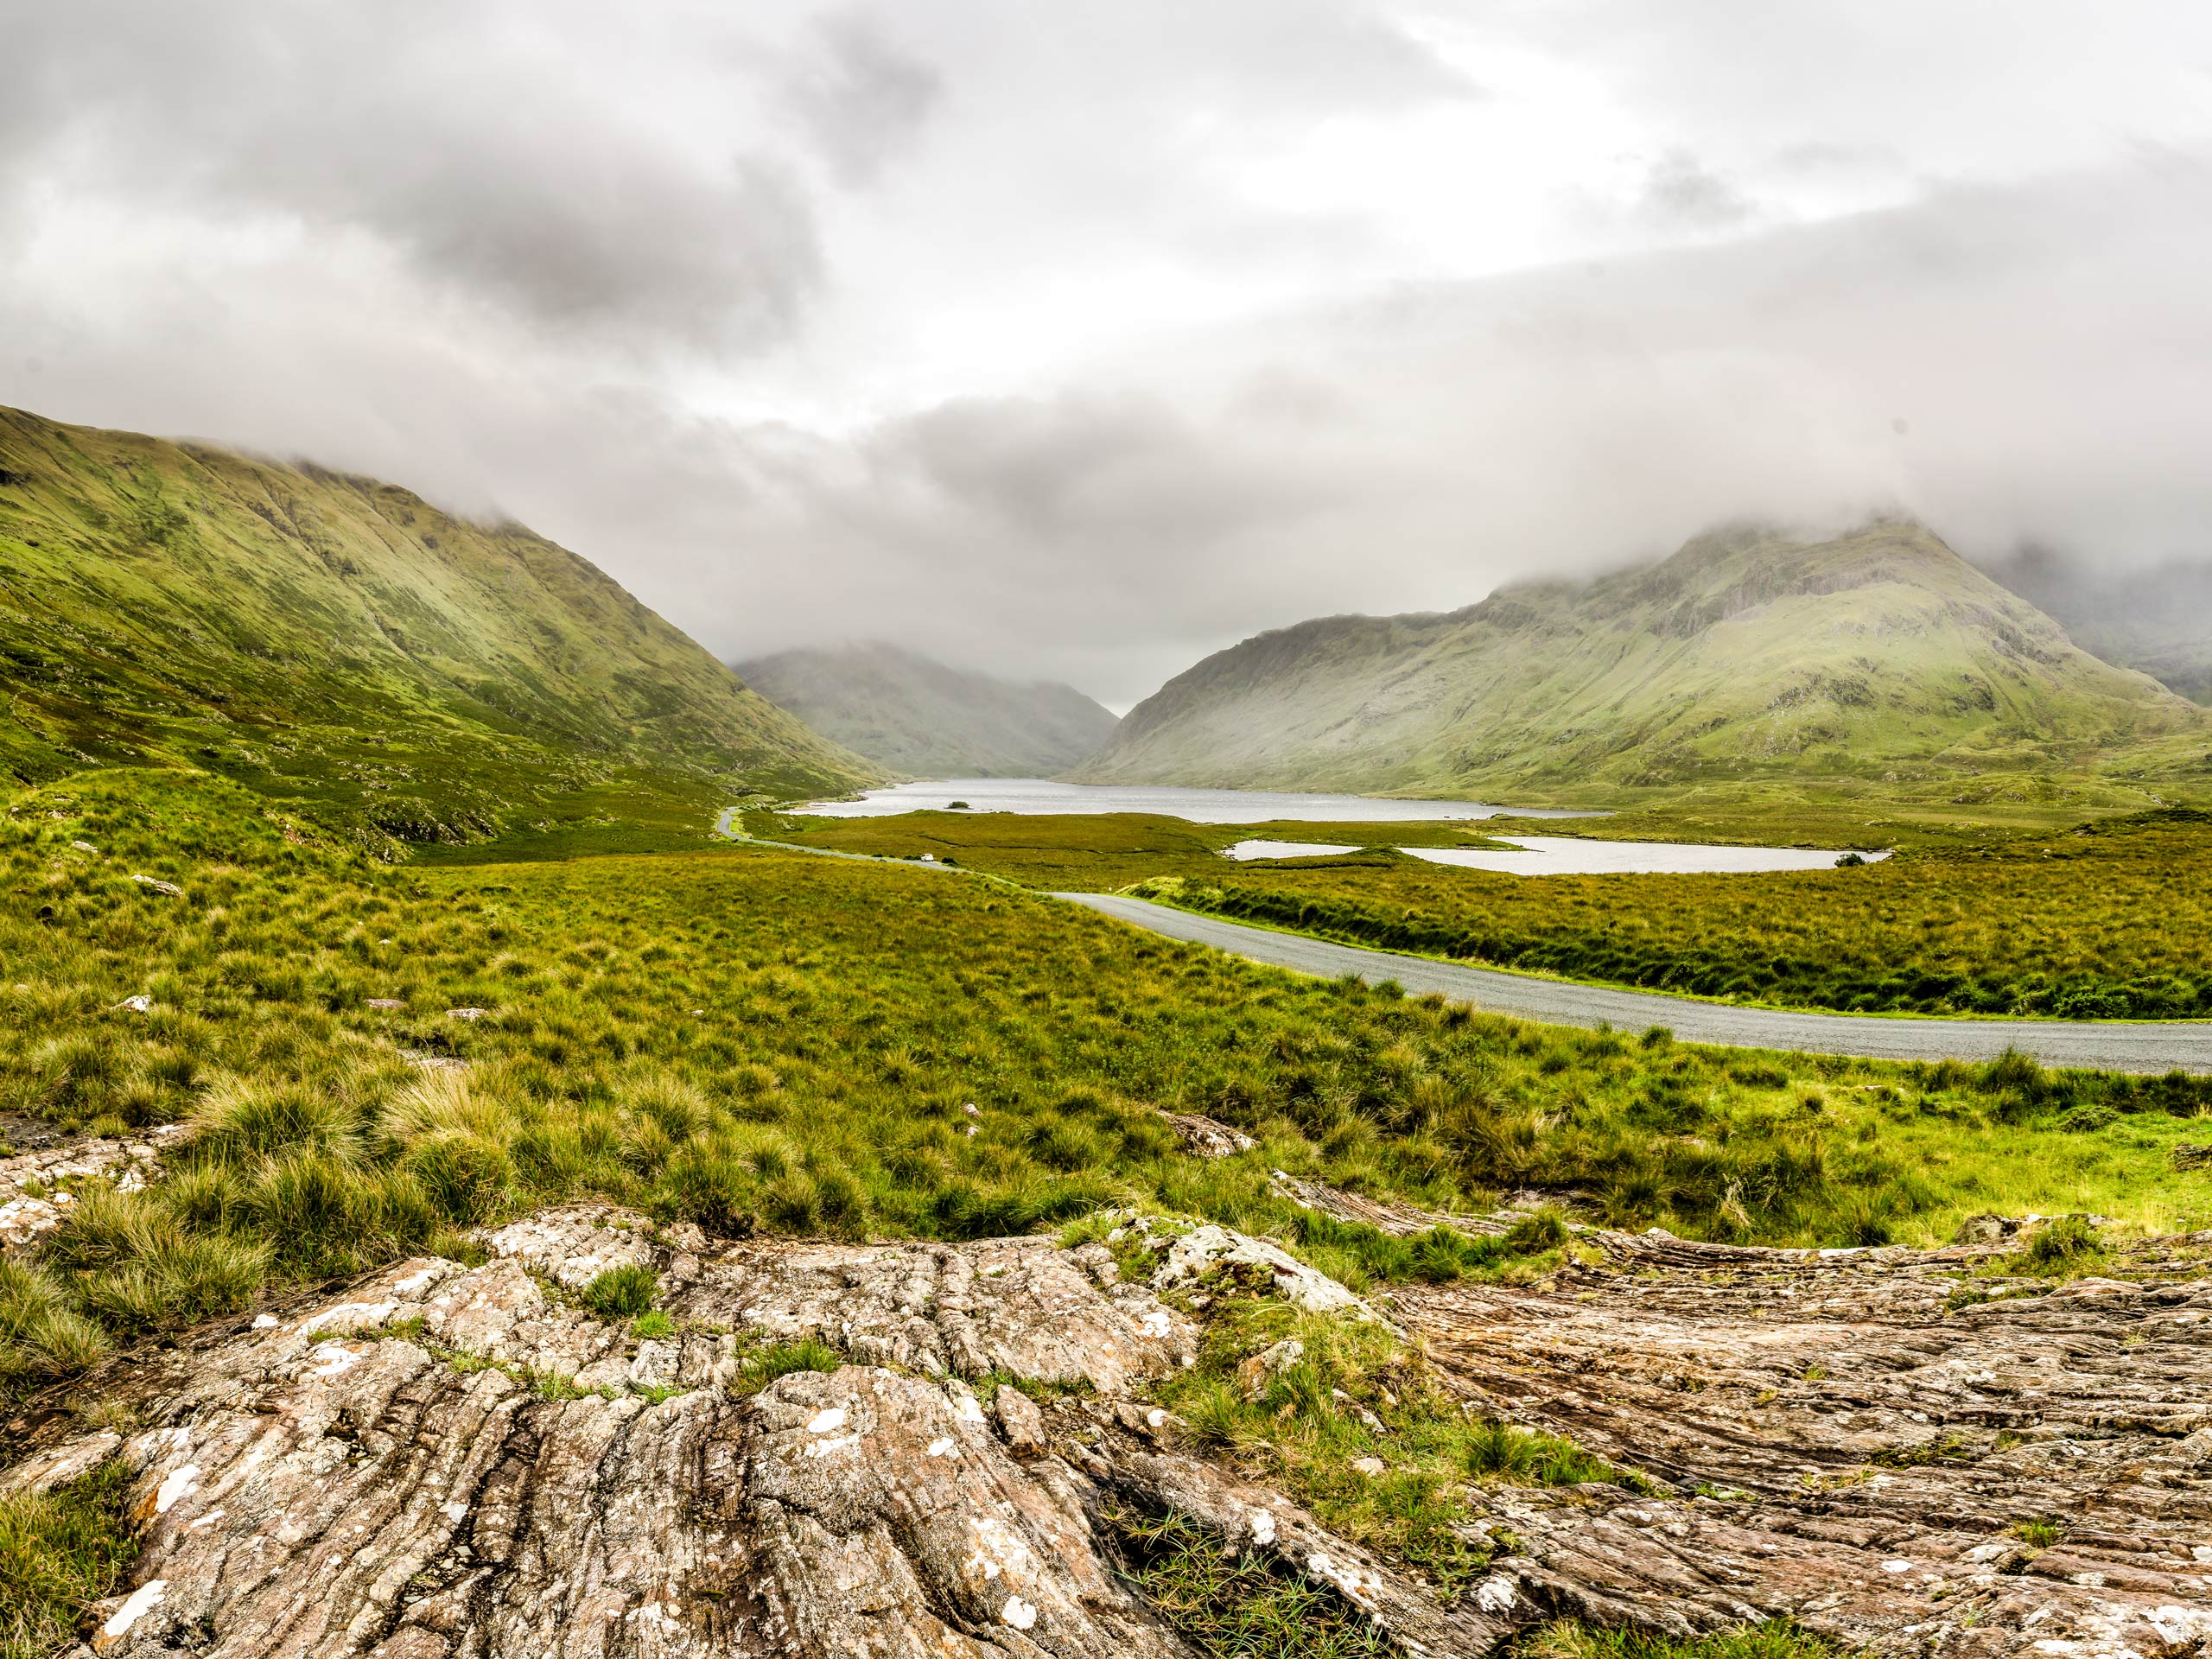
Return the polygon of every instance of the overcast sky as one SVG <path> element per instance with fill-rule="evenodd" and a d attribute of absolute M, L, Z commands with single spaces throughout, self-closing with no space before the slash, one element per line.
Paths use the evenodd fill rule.
<path fill-rule="evenodd" d="M 2212 552 L 2212 6 L 2133 0 L 904 0 L 872 6 L 556 0 L 0 0 L 0 400 L 73 421 L 210 438 L 379 474 L 463 511 L 513 515 L 591 558 L 722 655 L 881 636 L 978 667 L 1065 679 L 1121 708 L 1212 648 L 1317 613 L 1457 607 L 1515 577 L 1592 570 L 1661 553 L 1712 522 L 1754 515 L 1815 524 L 1902 507 L 1983 554 L 2028 538 L 2125 564 Z"/>

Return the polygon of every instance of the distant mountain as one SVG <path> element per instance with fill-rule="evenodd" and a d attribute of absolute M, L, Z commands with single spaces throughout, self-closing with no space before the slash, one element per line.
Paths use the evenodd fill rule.
<path fill-rule="evenodd" d="M 2064 626 L 2075 643 L 2106 661 L 2145 672 L 2199 704 L 2212 704 L 2212 561 L 2179 562 L 2145 569 L 2113 571 L 2030 547 L 2005 560 L 1983 567 L 1996 582 L 2040 607 Z"/>
<path fill-rule="evenodd" d="M 769 699 L 832 739 L 881 766 L 916 776 L 1052 777 L 1090 754 L 1112 736 L 1118 721 L 1109 711 L 1068 685 L 1052 682 L 1019 683 L 953 668 L 891 645 L 877 643 L 830 649 L 798 649 L 737 664 L 734 671 Z"/>
<path fill-rule="evenodd" d="M 0 409 L 0 775 L 36 780 L 100 764 L 193 764 L 407 839 L 466 838 L 523 815 L 585 816 L 604 810 L 607 786 L 660 788 L 679 804 L 757 791 L 782 797 L 846 789 L 880 773 L 746 688 L 708 652 L 582 558 L 518 525 L 468 524 L 388 483 L 147 437 L 63 425 Z"/>
<path fill-rule="evenodd" d="M 1087 781 L 1398 791 L 1540 791 L 1554 796 L 1617 787 L 1777 778 L 1854 779 L 1897 786 L 1988 772 L 2082 772 L 2162 739 L 2196 765 L 2212 719 L 2145 676 L 2112 667 L 2075 647 L 2051 619 L 1989 580 L 1921 525 L 1884 521 L 1832 541 L 1806 543 L 1769 530 L 1738 529 L 1697 537 L 1666 561 L 1586 582 L 1517 586 L 1451 614 L 1330 618 L 1262 634 L 1201 661 L 1129 713 L 1109 745 L 1076 773 Z"/>

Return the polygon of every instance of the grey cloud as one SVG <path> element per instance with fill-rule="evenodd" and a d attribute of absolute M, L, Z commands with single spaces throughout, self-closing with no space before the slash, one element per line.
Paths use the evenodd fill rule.
<path fill-rule="evenodd" d="M 889 162 L 914 139 L 943 93 L 942 79 L 931 67 L 887 40 L 876 23 L 860 13 L 844 13 L 822 21 L 815 29 L 815 50 L 801 60 L 785 93 L 841 181 L 855 188 L 872 183 Z"/>
<path fill-rule="evenodd" d="M 1649 168 L 1638 205 L 1643 214 L 1664 229 L 1682 228 L 1702 232 L 1737 228 L 1758 215 L 1758 206 L 1723 175 L 1707 168 L 1686 149 L 1675 148 L 1656 159 Z"/>
<path fill-rule="evenodd" d="M 528 38 L 532 27 L 605 33 L 606 21 L 573 6 L 527 15 L 495 3 L 377 7 L 140 7 L 117 0 L 39 9 L 10 32 L 10 51 L 33 67 L 12 111 L 0 174 L 208 219 L 211 237 L 257 218 L 300 225 L 320 235 L 366 234 L 438 285 L 559 329 L 596 333 L 629 345 L 743 349 L 785 334 L 825 276 L 809 200 L 788 166 L 776 156 L 715 137 L 677 137 Z"/>
<path fill-rule="evenodd" d="M 2110 175 L 2030 190 L 1962 194 L 1903 211 L 1672 255 L 1408 291 L 1385 306 L 1325 311 L 1205 335 L 1046 396 L 958 398 L 841 439 L 779 423 L 702 420 L 652 385 L 588 387 L 556 362 L 488 363 L 369 318 L 290 309 L 249 286 L 194 335 L 149 318 L 96 329 L 0 304 L 0 338 L 29 341 L 69 372 L 29 379 L 0 361 L 0 396 L 66 417 L 216 435 L 381 472 L 459 506 L 508 512 L 589 556 L 724 655 L 817 640 L 880 635 L 1003 672 L 1061 677 L 1125 703 L 1205 652 L 1259 629 L 1331 611 L 1452 608 L 1518 576 L 1572 575 L 1661 552 L 1716 520 L 1752 516 L 1814 524 L 1901 506 L 1985 556 L 2037 537 L 2110 569 L 2209 552 L 2212 334 L 2193 276 L 2212 260 L 2212 218 L 2190 175 Z"/>

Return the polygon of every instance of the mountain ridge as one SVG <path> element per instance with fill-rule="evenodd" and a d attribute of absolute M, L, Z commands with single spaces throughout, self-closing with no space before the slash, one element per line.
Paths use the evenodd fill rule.
<path fill-rule="evenodd" d="M 0 410 L 0 768 L 28 782 L 99 764 L 185 764 L 219 771 L 273 795 L 311 798 L 338 815 L 404 840 L 470 839 L 534 810 L 589 813 L 592 791 L 640 780 L 679 796 L 820 793 L 874 780 L 880 770 L 830 743 L 745 687 L 709 653 L 588 561 L 518 524 L 481 525 L 443 512 L 407 489 L 359 475 L 133 434 L 72 426 Z"/>
<path fill-rule="evenodd" d="M 947 664 L 888 642 L 873 641 L 836 647 L 798 648 L 734 663 L 733 670 L 772 701 L 860 754 L 907 774 L 940 777 L 1053 776 L 1089 757 L 1111 736 L 1118 722 L 1111 712 L 1064 682 L 1017 682 Z"/>
<path fill-rule="evenodd" d="M 2082 652 L 2052 620 L 1978 571 L 1920 524 L 1880 520 L 1823 542 L 1743 524 L 1695 537 L 1669 558 L 1577 583 L 1552 581 L 1508 587 L 1455 612 L 1313 619 L 1260 634 L 1200 661 L 1130 711 L 1109 747 L 1074 774 L 1084 781 L 1400 791 L 1511 787 L 1561 798 L 1593 788 L 1677 785 L 1761 778 L 1821 776 L 1916 785 L 1991 772 L 2082 772 L 2109 753 L 2204 735 L 2212 721 L 2150 678 Z"/>

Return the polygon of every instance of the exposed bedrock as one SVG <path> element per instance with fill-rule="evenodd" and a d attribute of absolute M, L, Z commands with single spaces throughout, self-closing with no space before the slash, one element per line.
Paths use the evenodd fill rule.
<path fill-rule="evenodd" d="M 1119 1576 L 1112 1516 L 1173 1510 L 1334 1587 L 1412 1653 L 1484 1655 L 1527 1624 L 1567 1613 L 1685 1630 L 1778 1615 L 1881 1653 L 2178 1657 L 2212 1637 L 2212 1294 L 2198 1238 L 2109 1258 L 2111 1276 L 2048 1287 L 1996 1274 L 1993 1249 L 1831 1253 L 1743 1250 L 1596 1233 L 1603 1264 L 1568 1268 L 1541 1287 L 1453 1286 L 1402 1292 L 1381 1305 L 1427 1351 L 1429 1376 L 1474 1408 L 1563 1433 L 1652 1477 L 1656 1491 L 1500 1489 L 1471 1501 L 1517 1550 L 1450 1607 L 1282 1496 L 1190 1449 L 1147 1392 L 1192 1355 L 1199 1334 L 1185 1313 L 1118 1275 L 1107 1250 L 1027 1238 L 959 1246 L 728 1243 L 582 1206 L 501 1230 L 483 1268 L 422 1259 L 117 1367 L 92 1386 L 137 1406 L 132 1435 L 37 1433 L 8 1482 L 50 1485 L 111 1454 L 130 1459 L 144 1547 L 128 1592 L 101 1606 L 90 1650 L 110 1655 L 432 1656 L 1173 1656 L 1189 1651 Z M 677 1334 L 645 1339 L 579 1306 L 574 1294 L 605 1268 L 650 1264 Z M 813 1339 L 849 1363 L 760 1380 L 763 1345 Z M 1036 1401 L 995 1383 L 1009 1376 L 1067 1384 Z"/>
<path fill-rule="evenodd" d="M 865 1655 L 1182 1656 L 1189 1649 L 1122 1586 L 1101 1515 L 1109 1507 L 1182 1508 L 1247 1546 L 1287 1553 L 1391 1627 L 1442 1652 L 1485 1647 L 1502 1625 L 1439 1611 L 1382 1564 L 1314 1525 L 1296 1506 L 1177 1449 L 1166 1415 L 1130 1397 L 1192 1354 L 1193 1326 L 1143 1288 L 1119 1284 L 1109 1254 L 1031 1238 L 964 1246 L 709 1246 L 689 1229 L 656 1243 L 620 1211 L 575 1209 L 498 1232 L 486 1267 L 411 1261 L 276 1321 L 213 1332 L 142 1380 L 143 1428 L 119 1449 L 139 1470 L 133 1491 L 145 1542 L 130 1593 L 100 1607 L 94 1652 L 237 1656 Z M 630 1261 L 657 1265 L 677 1338 L 639 1340 L 573 1304 L 564 1293 Z M 825 1340 L 855 1362 L 833 1372 L 796 1371 L 747 1393 L 746 1360 L 762 1343 Z M 58 1441 L 17 1465 L 16 1484 L 52 1484 L 118 1448 L 113 1435 Z M 967 1382 L 996 1373 L 1073 1385 L 1042 1409 L 1014 1392 L 990 1410 Z"/>
<path fill-rule="evenodd" d="M 2007 1275 L 1995 1249 L 1807 1251 L 1743 1249 L 1604 1234 L 1605 1265 L 1564 1271 L 1542 1289 L 1457 1287 L 1395 1296 L 1389 1311 L 1422 1340 L 1446 1385 L 1488 1409 L 1561 1433 L 1654 1476 L 1675 1493 L 1662 1502 L 1605 1497 L 1584 1509 L 1504 1496 L 1497 1505 L 1528 1544 L 1522 1592 L 1563 1612 L 1692 1629 L 1732 1619 L 1787 1616 L 1847 1643 L 1898 1653 L 2173 1656 L 2201 1652 L 2212 1632 L 2212 1281 L 2204 1276 L 2212 1234 L 2166 1240 L 2108 1257 L 2106 1276 L 2054 1283 Z"/>

